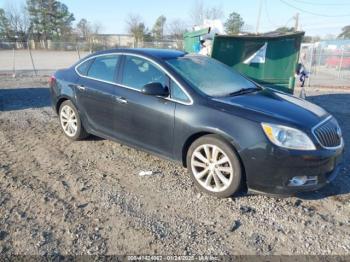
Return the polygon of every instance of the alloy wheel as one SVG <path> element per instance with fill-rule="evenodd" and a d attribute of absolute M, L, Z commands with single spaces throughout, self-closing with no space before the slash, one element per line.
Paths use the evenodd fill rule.
<path fill-rule="evenodd" d="M 61 125 L 66 135 L 70 136 L 68 137 L 73 137 L 76 135 L 78 128 L 77 124 L 78 124 L 76 115 L 73 109 L 69 106 L 68 105 L 64 105 L 60 112 L 60 119 Z"/>
<path fill-rule="evenodd" d="M 221 192 L 225 190 L 229 187 L 233 180 L 234 172 L 231 161 L 224 151 L 215 145 L 209 144 L 203 144 L 196 148 L 193 152 L 191 158 L 191 168 L 195 178 L 202 187 L 209 191 L 214 192 Z"/>

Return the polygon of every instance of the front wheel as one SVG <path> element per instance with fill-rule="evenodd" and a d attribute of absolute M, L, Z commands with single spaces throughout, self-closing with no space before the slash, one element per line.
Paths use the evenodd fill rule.
<path fill-rule="evenodd" d="M 219 137 L 214 135 L 206 135 L 196 140 L 189 148 L 187 156 L 187 165 L 193 181 L 201 191 L 222 198 L 229 197 L 239 191 L 242 180 L 242 172 L 239 160 L 231 145 Z"/>
<path fill-rule="evenodd" d="M 85 130 L 81 122 L 81 120 L 78 111 L 72 102 L 68 100 L 65 100 L 61 105 L 59 110 L 59 114 L 60 124 L 63 130 L 65 135 L 72 140 L 80 140 L 85 138 L 89 135 L 88 134 Z"/>

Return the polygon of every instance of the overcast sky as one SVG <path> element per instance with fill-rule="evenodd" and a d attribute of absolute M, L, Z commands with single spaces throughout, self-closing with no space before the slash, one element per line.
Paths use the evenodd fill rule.
<path fill-rule="evenodd" d="M 218 6 L 222 8 L 226 17 L 233 11 L 240 13 L 249 29 L 255 30 L 260 1 L 262 2 L 261 22 L 260 29 L 261 32 L 270 31 L 280 26 L 294 26 L 293 16 L 298 12 L 300 13 L 300 28 L 305 31 L 307 35 L 317 35 L 324 36 L 328 34 L 333 34 L 337 35 L 341 32 L 341 28 L 346 25 L 350 25 L 350 0 L 218 0 L 217 1 L 203 0 L 205 6 L 209 7 L 214 6 Z M 95 0 L 91 1 L 83 0 L 60 0 L 67 5 L 70 11 L 74 13 L 77 22 L 83 17 L 93 22 L 98 22 L 102 24 L 104 33 L 126 33 L 126 28 L 125 21 L 129 13 L 135 14 L 139 14 L 145 22 L 147 27 L 151 28 L 156 18 L 160 15 L 165 15 L 169 21 L 179 18 L 190 22 L 190 11 L 194 4 L 195 0 L 146 0 L 124 0 L 120 1 L 112 0 Z M 9 4 L 20 5 L 25 0 L 0 0 L 0 7 L 5 7 Z"/>

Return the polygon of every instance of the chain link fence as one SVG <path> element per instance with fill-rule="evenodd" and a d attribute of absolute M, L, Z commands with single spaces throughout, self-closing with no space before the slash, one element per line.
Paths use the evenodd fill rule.
<path fill-rule="evenodd" d="M 141 42 L 137 43 L 131 38 L 124 38 L 114 41 L 82 42 L 62 42 L 46 41 L 36 42 L 32 41 L 24 42 L 0 42 L 0 75 L 10 75 L 15 76 L 24 74 L 47 75 L 58 69 L 69 67 L 80 59 L 94 52 L 114 48 L 131 48 L 136 47 L 159 48 L 165 48 L 182 49 L 183 45 L 182 41 L 163 41 Z"/>
<path fill-rule="evenodd" d="M 350 87 L 350 40 L 338 40 L 340 41 L 325 42 L 321 42 L 314 44 L 303 44 L 300 54 L 300 61 L 305 67 L 309 74 L 306 84 L 308 86 L 331 87 Z"/>
<path fill-rule="evenodd" d="M 112 40 L 108 39 L 92 42 L 62 42 L 46 41 L 36 42 L 32 41 L 26 42 L 0 42 L 0 75 L 10 75 L 15 76 L 25 74 L 48 75 L 60 68 L 65 68 L 72 65 L 80 59 L 93 52 L 113 48 L 131 48 L 135 47 L 183 49 L 183 40 L 142 42 L 136 43 L 133 38 L 126 36 L 120 36 Z M 350 40 L 341 40 L 328 43 L 321 42 L 314 44 L 303 44 L 301 48 L 300 57 L 300 61 L 309 73 L 309 76 L 306 81 L 306 86 L 331 87 L 350 87 Z"/>

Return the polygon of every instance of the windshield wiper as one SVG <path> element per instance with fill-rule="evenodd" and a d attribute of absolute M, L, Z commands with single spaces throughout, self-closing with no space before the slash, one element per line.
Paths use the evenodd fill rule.
<path fill-rule="evenodd" d="M 228 96 L 231 96 L 240 95 L 253 92 L 256 91 L 262 90 L 262 88 L 258 86 L 257 87 L 247 88 L 242 88 L 237 91 L 233 92 L 228 94 Z"/>

